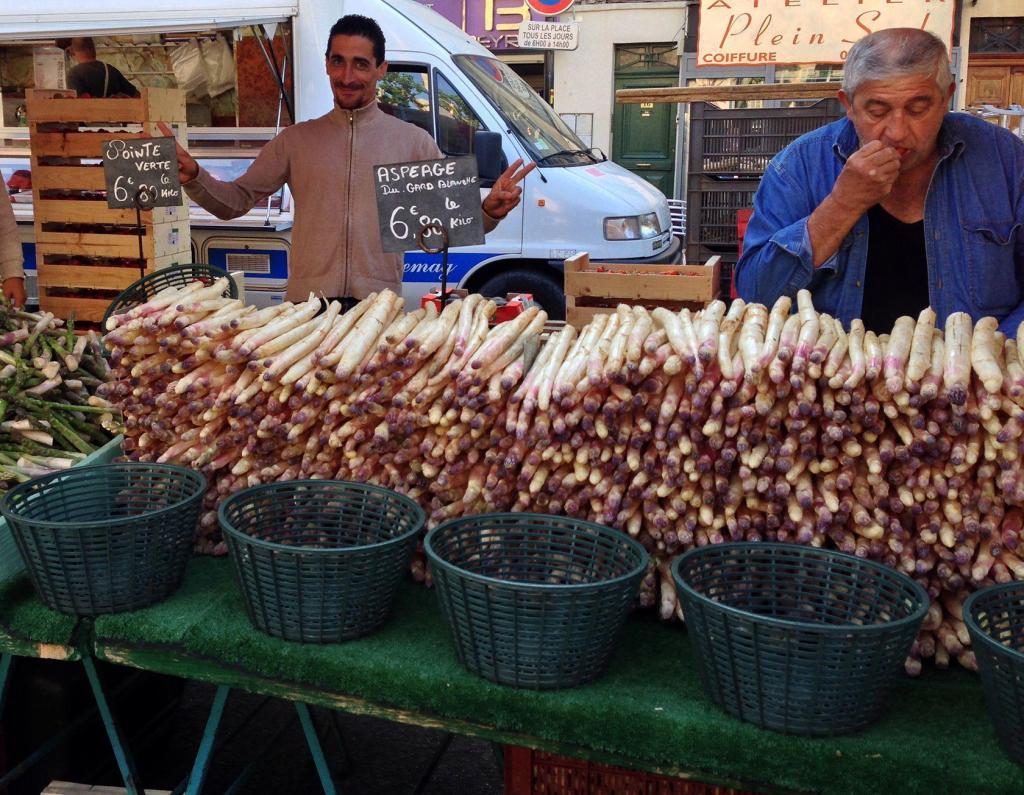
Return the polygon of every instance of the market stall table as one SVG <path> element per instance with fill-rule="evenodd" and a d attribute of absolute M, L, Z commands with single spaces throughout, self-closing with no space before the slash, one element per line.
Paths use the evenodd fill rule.
<path fill-rule="evenodd" d="M 17 552 L 8 524 L 0 519 L 0 716 L 2 716 L 7 692 L 14 675 L 16 659 L 22 657 L 67 661 L 80 661 L 84 667 L 123 779 L 128 792 L 138 792 L 138 775 L 123 735 L 111 711 L 109 703 L 112 693 L 105 692 L 90 652 L 92 632 L 91 620 L 68 615 L 49 609 L 36 595 Z M 86 718 L 88 713 L 37 749 L 31 756 L 0 777 L 0 789 L 60 743 Z M 82 460 L 80 466 L 108 463 L 121 453 L 121 437 L 117 437 Z"/>
<path fill-rule="evenodd" d="M 393 616 L 379 633 L 343 644 L 319 646 L 291 643 L 264 636 L 250 625 L 228 559 L 196 558 L 190 564 L 184 587 L 170 600 L 145 610 L 96 619 L 93 652 L 98 659 L 360 714 L 376 716 L 592 760 L 734 786 L 838 793 L 917 792 L 1024 792 L 1024 771 L 1002 754 L 987 714 L 978 677 L 963 670 L 928 670 L 919 680 L 901 679 L 889 713 L 874 727 L 856 735 L 823 739 L 788 737 L 746 725 L 719 712 L 703 694 L 684 629 L 638 614 L 627 623 L 606 677 L 581 688 L 542 692 L 519 690 L 490 684 L 467 673 L 458 662 L 433 594 L 412 583 L 403 584 Z"/>
<path fill-rule="evenodd" d="M 91 636 L 91 620 L 72 617 L 49 609 L 37 598 L 27 575 L 16 575 L 0 583 L 0 716 L 2 716 L 6 695 L 15 672 L 17 657 L 70 661 L 80 661 L 84 668 L 127 791 L 133 793 L 141 791 L 134 762 L 124 736 L 110 708 L 110 701 L 115 694 L 105 691 L 89 649 Z M 86 713 L 37 749 L 26 759 L 0 777 L 1 788 L 45 756 L 94 713 Z"/>

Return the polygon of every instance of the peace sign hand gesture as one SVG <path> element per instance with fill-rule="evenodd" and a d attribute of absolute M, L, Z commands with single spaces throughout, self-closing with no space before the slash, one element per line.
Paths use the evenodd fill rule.
<path fill-rule="evenodd" d="M 491 217 L 497 220 L 502 219 L 519 204 L 522 188 L 518 184 L 536 167 L 536 163 L 532 162 L 527 166 L 523 167 L 523 159 L 516 159 L 499 177 L 482 203 L 483 210 Z"/>

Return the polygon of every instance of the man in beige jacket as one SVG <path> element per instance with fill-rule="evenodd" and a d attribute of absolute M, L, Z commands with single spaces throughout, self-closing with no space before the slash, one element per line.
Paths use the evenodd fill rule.
<path fill-rule="evenodd" d="M 4 297 L 18 307 L 24 307 L 26 297 L 21 244 L 10 198 L 2 179 L 0 179 L 0 279 L 2 279 L 2 290 Z"/>
<path fill-rule="evenodd" d="M 304 299 L 312 290 L 328 298 L 361 299 L 386 287 L 400 293 L 403 272 L 401 253 L 384 253 L 379 233 L 373 176 L 374 165 L 436 159 L 443 156 L 427 131 L 382 112 L 376 101 L 377 84 L 387 73 L 384 36 L 374 19 L 348 14 L 331 28 L 326 56 L 326 67 L 336 106 L 325 116 L 291 126 L 265 145 L 246 173 L 230 183 L 213 178 L 179 145 L 178 156 L 179 175 L 189 197 L 222 220 L 240 216 L 288 182 L 296 204 L 287 296 L 291 300 Z M 482 204 L 485 231 L 489 231 L 519 203 L 521 189 L 517 184 L 535 167 L 517 160 L 501 175 Z"/>

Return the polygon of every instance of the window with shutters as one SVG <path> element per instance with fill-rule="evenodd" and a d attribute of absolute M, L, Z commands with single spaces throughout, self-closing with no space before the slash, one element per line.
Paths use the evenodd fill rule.
<path fill-rule="evenodd" d="M 1024 54 L 1024 17 L 976 17 L 971 20 L 971 27 L 969 51 L 970 55 L 991 54 Z"/>

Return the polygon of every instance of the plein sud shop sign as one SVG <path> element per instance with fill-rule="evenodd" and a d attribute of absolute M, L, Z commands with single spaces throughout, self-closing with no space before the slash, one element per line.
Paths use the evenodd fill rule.
<path fill-rule="evenodd" d="M 423 246 L 430 249 L 440 249 L 444 243 L 441 227 L 447 232 L 447 244 L 451 247 L 482 244 L 484 240 L 479 182 L 476 157 L 470 156 L 373 166 L 379 225 L 383 250 L 389 252 L 406 252 Z"/>
<path fill-rule="evenodd" d="M 128 140 L 116 139 L 105 142 L 103 153 L 103 162 L 108 208 L 141 208 L 181 206 L 183 201 L 176 154 L 174 137 L 160 137 Z"/>
<path fill-rule="evenodd" d="M 700 0 L 698 35 L 698 67 L 812 63 L 840 63 L 844 61 L 851 46 L 864 35 L 883 29 L 898 27 L 920 28 L 935 34 L 950 48 L 954 21 L 954 0 Z"/>

